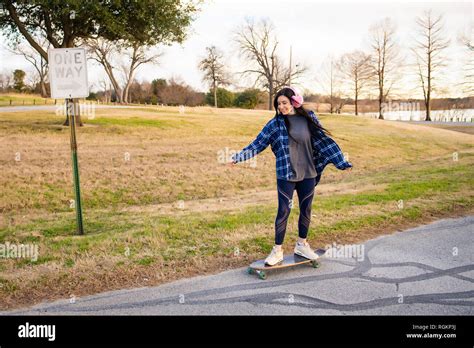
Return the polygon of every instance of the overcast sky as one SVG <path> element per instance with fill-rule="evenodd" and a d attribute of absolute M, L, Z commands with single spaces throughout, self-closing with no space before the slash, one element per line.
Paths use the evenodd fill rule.
<path fill-rule="evenodd" d="M 328 1 L 228 0 L 207 0 L 190 28 L 187 40 L 181 45 L 166 46 L 159 48 L 163 53 L 159 65 L 142 66 L 136 75 L 139 81 L 161 78 L 179 77 L 196 90 L 207 91 L 208 87 L 201 79 L 201 74 L 197 67 L 198 62 L 205 56 L 205 47 L 214 45 L 223 51 L 230 71 L 234 72 L 242 70 L 242 62 L 232 41 L 232 34 L 235 29 L 244 23 L 246 17 L 252 17 L 257 20 L 267 17 L 273 23 L 279 42 L 279 53 L 288 63 L 290 44 L 292 47 L 294 64 L 304 64 L 310 68 L 307 74 L 298 81 L 299 88 L 315 92 L 324 92 L 318 80 L 318 74 L 324 61 L 331 55 L 337 57 L 342 54 L 357 49 L 368 50 L 368 32 L 370 25 L 386 17 L 390 17 L 397 26 L 397 40 L 401 48 L 401 53 L 409 59 L 410 55 L 408 48 L 412 45 L 416 27 L 415 19 L 428 9 L 432 9 L 434 14 L 444 14 L 445 34 L 451 41 L 450 49 L 446 52 L 447 66 L 442 75 L 444 84 L 452 96 L 461 95 L 458 86 L 462 79 L 462 69 L 468 59 L 466 51 L 458 42 L 458 36 L 462 33 L 473 35 L 473 6 L 471 1 L 457 2 L 419 2 L 413 3 L 406 1 L 393 2 L 385 1 L 369 2 L 343 1 Z M 12 55 L 2 47 L 1 52 L 1 70 L 6 71 L 19 68 L 31 71 L 29 64 L 20 57 Z M 89 82 L 97 86 L 100 78 L 105 78 L 105 73 L 92 60 L 89 65 Z M 405 92 L 415 97 L 422 97 L 417 89 L 413 90 L 413 77 L 408 69 L 403 80 Z"/>

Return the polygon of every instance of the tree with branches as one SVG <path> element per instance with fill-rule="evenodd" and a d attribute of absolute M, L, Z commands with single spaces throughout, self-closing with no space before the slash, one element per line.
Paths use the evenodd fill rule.
<path fill-rule="evenodd" d="M 46 85 L 48 78 L 48 62 L 44 59 L 42 55 L 30 46 L 24 39 L 18 38 L 18 40 L 12 41 L 9 42 L 9 49 L 12 53 L 16 55 L 20 55 L 32 65 L 38 77 L 38 82 L 40 86 L 41 92 L 41 96 L 45 98 L 48 97 L 48 93 Z M 43 47 L 46 51 L 50 45 L 48 41 L 45 37 L 41 37 L 36 40 L 42 48 Z"/>
<path fill-rule="evenodd" d="M 463 68 L 464 78 L 461 84 L 462 91 L 470 96 L 474 95 L 474 43 L 472 37 L 464 33 L 458 37 L 458 42 L 466 49 L 467 57 L 467 61 Z M 474 29 L 470 30 L 474 32 Z"/>
<path fill-rule="evenodd" d="M 416 22 L 418 29 L 419 39 L 416 39 L 416 45 L 412 49 L 416 59 L 417 71 L 423 94 L 426 113 L 425 120 L 431 121 L 430 115 L 432 94 L 436 87 L 434 82 L 436 78 L 436 73 L 439 73 L 440 69 L 446 65 L 445 61 L 446 57 L 443 56 L 443 52 L 449 45 L 449 40 L 443 37 L 443 28 L 442 15 L 434 16 L 430 10 L 424 12 L 423 16 L 417 17 Z"/>
<path fill-rule="evenodd" d="M 366 89 L 372 75 L 372 71 L 369 64 L 371 56 L 359 50 L 357 50 L 343 55 L 338 61 L 337 66 L 343 77 L 349 81 L 349 89 L 354 97 L 355 111 L 355 115 L 358 115 L 358 102 L 361 95 Z"/>
<path fill-rule="evenodd" d="M 204 73 L 203 80 L 207 82 L 211 85 L 214 96 L 214 105 L 216 109 L 218 105 L 217 100 L 217 88 L 220 86 L 226 86 L 230 84 L 230 79 L 223 63 L 224 56 L 222 52 L 214 46 L 209 47 L 205 47 L 208 55 L 199 62 L 198 68 Z"/>
<path fill-rule="evenodd" d="M 333 56 L 328 56 L 323 62 L 316 77 L 317 82 L 327 96 L 325 102 L 329 103 L 329 113 L 340 113 L 347 100 L 343 95 L 343 75 L 339 64 Z"/>
<path fill-rule="evenodd" d="M 249 61 L 251 66 L 247 69 L 239 73 L 243 76 L 256 76 L 253 88 L 259 85 L 268 91 L 268 109 L 272 110 L 274 96 L 279 89 L 286 85 L 291 81 L 295 80 L 306 72 L 307 68 L 298 63 L 295 69 L 291 69 L 283 64 L 283 60 L 277 55 L 278 41 L 274 32 L 274 27 L 269 20 L 263 19 L 256 23 L 251 19 L 247 18 L 245 24 L 236 30 L 235 41 L 239 48 L 240 56 L 245 58 Z"/>
<path fill-rule="evenodd" d="M 129 47 L 138 42 L 142 46 L 150 46 L 160 44 L 170 45 L 174 42 L 182 43 L 186 36 L 186 30 L 193 19 L 192 15 L 198 11 L 199 0 L 183 2 L 179 0 L 155 0 L 125 1 L 39 0 L 24 1 L 8 0 L 0 0 L 0 28 L 9 38 L 14 40 L 19 36 L 23 36 L 33 48 L 39 52 L 43 59 L 48 60 L 47 52 L 35 39 L 35 34 L 40 33 L 46 37 L 53 48 L 66 48 L 75 47 L 78 43 L 91 38 L 102 38 L 113 42 L 123 40 L 129 43 Z M 78 123 L 82 124 L 79 116 Z M 69 124 L 66 118 L 65 125 Z"/>
<path fill-rule="evenodd" d="M 388 17 L 383 20 L 376 23 L 370 27 L 370 43 L 372 51 L 370 65 L 373 75 L 376 80 L 378 95 L 378 99 L 379 119 L 383 119 L 383 107 L 397 79 L 397 71 L 401 64 L 398 46 L 395 39 L 396 32 L 395 25 Z"/>

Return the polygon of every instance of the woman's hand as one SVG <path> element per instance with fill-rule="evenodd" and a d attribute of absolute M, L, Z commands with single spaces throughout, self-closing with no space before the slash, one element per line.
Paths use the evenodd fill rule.
<path fill-rule="evenodd" d="M 229 161 L 231 162 L 227 162 L 226 165 L 227 166 L 232 167 L 236 165 L 237 163 L 233 161 Z"/>

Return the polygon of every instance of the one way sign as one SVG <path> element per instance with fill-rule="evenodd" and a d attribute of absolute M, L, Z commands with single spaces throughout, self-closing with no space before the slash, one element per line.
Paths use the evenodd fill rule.
<path fill-rule="evenodd" d="M 49 73 L 51 88 L 51 97 L 55 99 L 78 98 L 86 98 L 89 94 L 87 76 L 87 62 L 84 48 L 61 48 L 57 49 L 48 49 Z"/>

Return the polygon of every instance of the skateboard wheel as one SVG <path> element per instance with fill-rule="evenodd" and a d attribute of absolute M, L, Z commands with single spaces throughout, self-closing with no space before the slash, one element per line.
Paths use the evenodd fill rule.
<path fill-rule="evenodd" d="M 247 267 L 247 273 L 249 274 L 253 274 L 254 272 L 254 270 L 253 269 L 249 267 L 248 269 Z"/>
<path fill-rule="evenodd" d="M 266 278 L 266 274 L 264 272 L 260 272 L 259 274 L 259 278 L 263 280 L 267 279 Z"/>
<path fill-rule="evenodd" d="M 319 267 L 319 263 L 316 261 L 315 261 L 310 262 L 312 263 L 313 268 L 318 268 Z"/>

